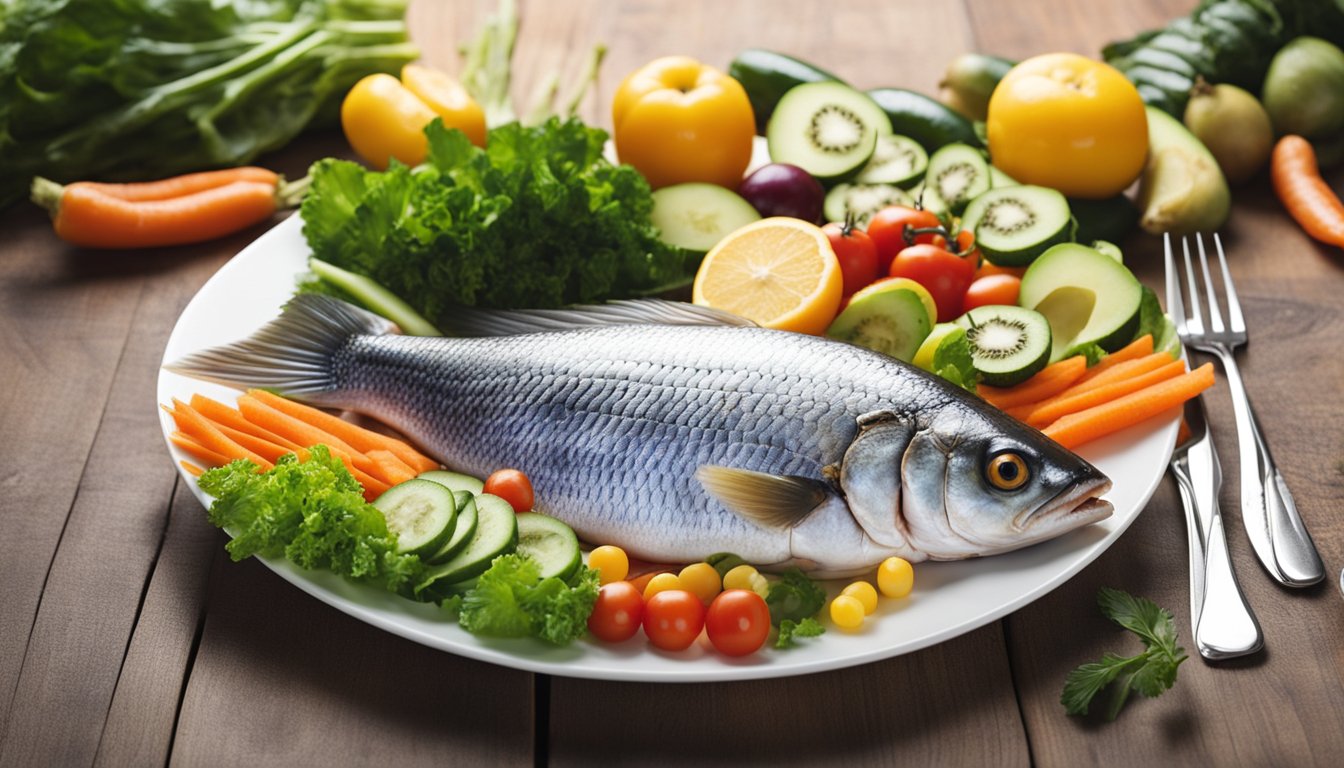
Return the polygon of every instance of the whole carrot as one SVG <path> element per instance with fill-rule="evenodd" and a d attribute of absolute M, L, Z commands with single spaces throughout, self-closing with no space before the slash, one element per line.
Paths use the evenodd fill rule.
<path fill-rule="evenodd" d="M 1290 214 L 1310 236 L 1324 243 L 1344 247 L 1344 204 L 1321 177 L 1313 148 L 1307 140 L 1299 136 L 1288 135 L 1280 139 L 1273 151 L 1271 161 L 1271 177 L 1276 193 Z"/>
<path fill-rule="evenodd" d="M 120 183 L 78 182 L 78 184 L 122 199 L 134 201 L 161 200 L 179 197 L 222 186 L 237 181 L 248 181 L 267 184 L 274 188 L 281 184 L 281 177 L 269 169 L 253 166 L 243 166 L 219 170 L 185 174 L 156 181 Z"/>

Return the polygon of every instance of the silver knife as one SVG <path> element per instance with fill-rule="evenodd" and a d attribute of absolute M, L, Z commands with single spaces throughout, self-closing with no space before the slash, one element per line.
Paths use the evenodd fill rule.
<path fill-rule="evenodd" d="M 1185 511 L 1189 538 L 1192 631 L 1199 654 L 1207 660 L 1226 659 L 1255 653 L 1263 647 L 1263 636 L 1259 623 L 1247 603 L 1235 576 L 1227 547 L 1218 500 L 1222 479 L 1220 465 L 1206 419 L 1202 396 L 1186 402 L 1185 415 L 1191 436 L 1174 451 L 1170 467 L 1176 480 Z"/>

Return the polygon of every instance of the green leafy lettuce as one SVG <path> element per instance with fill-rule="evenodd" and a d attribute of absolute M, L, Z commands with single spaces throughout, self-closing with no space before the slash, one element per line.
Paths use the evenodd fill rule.
<path fill-rule="evenodd" d="M 250 0 L 241 3 L 204 0 L 10 0 L 0 3 L 0 169 L 0 208 L 25 194 L 34 174 L 65 182 L 80 179 L 115 180 L 159 178 L 189 170 L 239 165 L 287 143 L 312 123 L 334 122 L 343 95 L 360 78 L 375 71 L 395 72 L 419 53 L 409 41 L 403 17 L 408 0 Z"/>
<path fill-rule="evenodd" d="M 825 630 L 824 626 L 814 618 L 809 617 L 796 622 L 787 618 L 779 624 L 777 639 L 774 645 L 776 649 L 787 649 L 797 646 L 796 639 L 801 638 L 816 637 L 824 634 Z"/>
<path fill-rule="evenodd" d="M 968 339 L 964 329 L 958 328 L 951 331 L 939 342 L 932 357 L 931 370 L 935 374 L 957 386 L 972 392 L 976 392 L 977 376 Z"/>
<path fill-rule="evenodd" d="M 225 547 L 235 561 L 254 555 L 286 558 L 304 569 L 326 569 L 356 581 L 378 584 L 395 592 L 424 569 L 418 557 L 396 553 L 396 538 L 389 532 L 383 514 L 364 500 L 362 488 L 339 460 L 331 456 L 325 445 L 311 448 L 309 460 L 301 462 L 292 454 L 281 456 L 273 469 L 258 474 L 256 465 L 243 459 L 205 472 L 199 479 L 199 487 L 216 498 L 208 512 L 210 522 L 232 534 L 233 538 Z"/>
<path fill-rule="evenodd" d="M 568 583 L 556 577 L 541 578 L 538 567 L 534 560 L 524 555 L 509 554 L 496 557 L 490 567 L 462 597 L 448 605 L 458 609 L 460 626 L 474 634 L 502 637 L 536 637 L 557 645 L 564 645 L 583 635 L 599 591 L 598 571 L 583 567 Z"/>
<path fill-rule="evenodd" d="M 430 152 L 425 164 L 414 169 L 395 164 L 384 172 L 373 172 L 353 163 L 328 159 L 311 169 L 312 185 L 302 208 L 305 236 L 316 257 L 348 271 L 368 277 L 400 297 L 438 327 L 447 327 L 453 305 L 493 307 L 550 307 L 635 295 L 688 278 L 682 256 L 658 240 L 658 232 L 649 219 L 653 201 L 646 180 L 631 167 L 613 165 L 601 156 L 606 134 L 577 120 L 552 119 L 531 128 L 513 122 L 490 131 L 487 150 L 474 147 L 460 131 L 447 129 L 437 120 L 426 127 Z"/>

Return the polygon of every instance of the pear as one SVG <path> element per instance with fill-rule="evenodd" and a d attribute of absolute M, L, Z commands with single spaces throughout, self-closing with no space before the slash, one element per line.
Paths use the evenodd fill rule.
<path fill-rule="evenodd" d="M 1149 155 L 1140 181 L 1138 204 L 1141 211 L 1140 225 L 1144 230 L 1153 234 L 1171 233 L 1180 234 L 1215 230 L 1225 222 L 1230 212 L 1230 190 L 1217 161 L 1207 148 L 1179 121 L 1157 108 L 1148 106 L 1147 111 L 1149 134 Z"/>
<path fill-rule="evenodd" d="M 1210 85 L 1200 78 L 1193 89 L 1184 114 L 1184 124 L 1211 152 L 1229 183 L 1235 185 L 1246 182 L 1268 162 L 1274 141 L 1274 133 L 1269 115 L 1256 98 L 1245 90 L 1229 84 Z"/>

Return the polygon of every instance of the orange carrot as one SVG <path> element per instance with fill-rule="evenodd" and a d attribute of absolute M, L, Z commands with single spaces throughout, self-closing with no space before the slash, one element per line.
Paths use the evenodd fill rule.
<path fill-rule="evenodd" d="M 172 416 L 179 429 L 191 437 L 203 447 L 225 456 L 229 461 L 240 458 L 248 459 L 263 470 L 271 469 L 273 464 L 252 451 L 245 448 L 226 436 L 211 422 L 203 417 L 186 403 L 174 398 L 172 410 L 165 408 Z"/>
<path fill-rule="evenodd" d="M 378 471 L 376 475 L 385 480 L 390 484 L 394 485 L 414 478 L 418 474 L 412 468 L 389 451 L 382 449 L 370 450 L 366 455 L 374 464 Z"/>
<path fill-rule="evenodd" d="M 199 394 L 193 394 L 189 404 L 205 417 L 218 425 L 230 427 L 236 430 L 296 452 L 303 449 L 304 447 L 259 426 L 249 421 L 236 409 Z"/>
<path fill-rule="evenodd" d="M 316 427 L 279 411 L 249 395 L 243 395 L 238 398 L 239 409 L 248 420 L 297 444 L 311 447 L 320 444 L 326 445 L 334 455 L 344 455 L 356 467 L 367 473 L 377 476 L 377 471 L 372 461 L 339 438 Z"/>
<path fill-rule="evenodd" d="M 437 469 L 440 464 L 420 453 L 403 441 L 361 427 L 321 410 L 280 396 L 264 390 L 254 389 L 247 393 L 281 412 L 308 423 L 344 440 L 353 447 L 366 453 L 378 449 L 388 450 L 417 473 Z"/>
<path fill-rule="evenodd" d="M 1146 334 L 1124 347 L 1105 356 L 1080 379 L 1080 383 L 1094 377 L 1116 365 L 1150 355 L 1154 352 L 1154 341 L 1151 334 Z"/>
<path fill-rule="evenodd" d="M 277 209 L 277 187 L 273 184 L 241 180 L 181 196 L 166 199 L 130 200 L 108 194 L 94 187 L 75 184 L 64 186 L 39 178 L 33 182 L 33 199 L 52 214 L 56 234 L 62 239 L 77 246 L 110 249 L 129 249 L 198 243 L 236 232 L 270 218 Z"/>
<path fill-rule="evenodd" d="M 211 467 L 219 467 L 230 463 L 230 459 L 226 456 L 203 446 L 184 432 L 174 431 L 169 438 L 171 442 L 185 452 L 202 461 Z"/>
<path fill-rule="evenodd" d="M 1070 396 L 1112 383 L 1128 379 L 1162 367 L 1173 361 L 1172 357 L 1164 352 L 1156 352 L 1142 357 L 1121 362 L 1109 367 L 1096 375 L 1086 377 L 1064 391 L 1059 396 Z"/>
<path fill-rule="evenodd" d="M 364 472 L 353 466 L 348 457 L 340 457 L 350 474 L 363 486 L 366 501 L 372 502 L 390 487 L 387 483 Z"/>
<path fill-rule="evenodd" d="M 216 423 L 217 428 L 226 436 L 240 445 L 275 463 L 280 456 L 295 452 L 300 461 L 306 461 L 308 457 L 308 450 L 302 449 L 292 450 L 284 446 L 225 425 Z"/>
<path fill-rule="evenodd" d="M 1195 396 L 1212 386 L 1214 379 L 1212 364 L 1207 363 L 1197 369 L 1088 409 L 1062 417 L 1043 430 L 1045 434 L 1070 449 L 1159 415 Z"/>
<path fill-rule="evenodd" d="M 1060 396 L 1039 403 L 1024 421 L 1039 428 L 1051 424 L 1060 417 L 1089 408 L 1145 388 L 1154 384 L 1181 375 L 1186 369 L 1182 360 L 1171 360 L 1167 365 L 1129 378 L 1100 385 L 1072 395 Z"/>
<path fill-rule="evenodd" d="M 1271 180 L 1277 195 L 1289 213 L 1310 236 L 1324 243 L 1344 247 L 1344 204 L 1321 176 L 1313 147 L 1305 138 L 1286 134 L 1275 146 L 1271 159 Z"/>
<path fill-rule="evenodd" d="M 204 473 L 204 469 L 190 462 L 183 460 L 178 463 L 190 474 L 194 477 L 199 477 Z"/>
<path fill-rule="evenodd" d="M 267 184 L 274 188 L 280 184 L 281 179 L 278 174 L 267 169 L 253 166 L 244 166 L 213 171 L 185 174 L 156 181 L 124 183 L 78 182 L 69 186 L 83 186 L 120 199 L 131 201 L 162 200 L 179 197 L 222 186 L 237 181 L 247 181 Z"/>
<path fill-rule="evenodd" d="M 1081 356 L 1074 356 L 1049 365 L 1028 379 L 1013 387 L 996 387 L 981 385 L 977 387 L 977 392 L 988 402 L 1001 409 L 1007 409 L 1039 401 L 1063 391 L 1076 381 L 1087 371 L 1086 360 Z"/>

